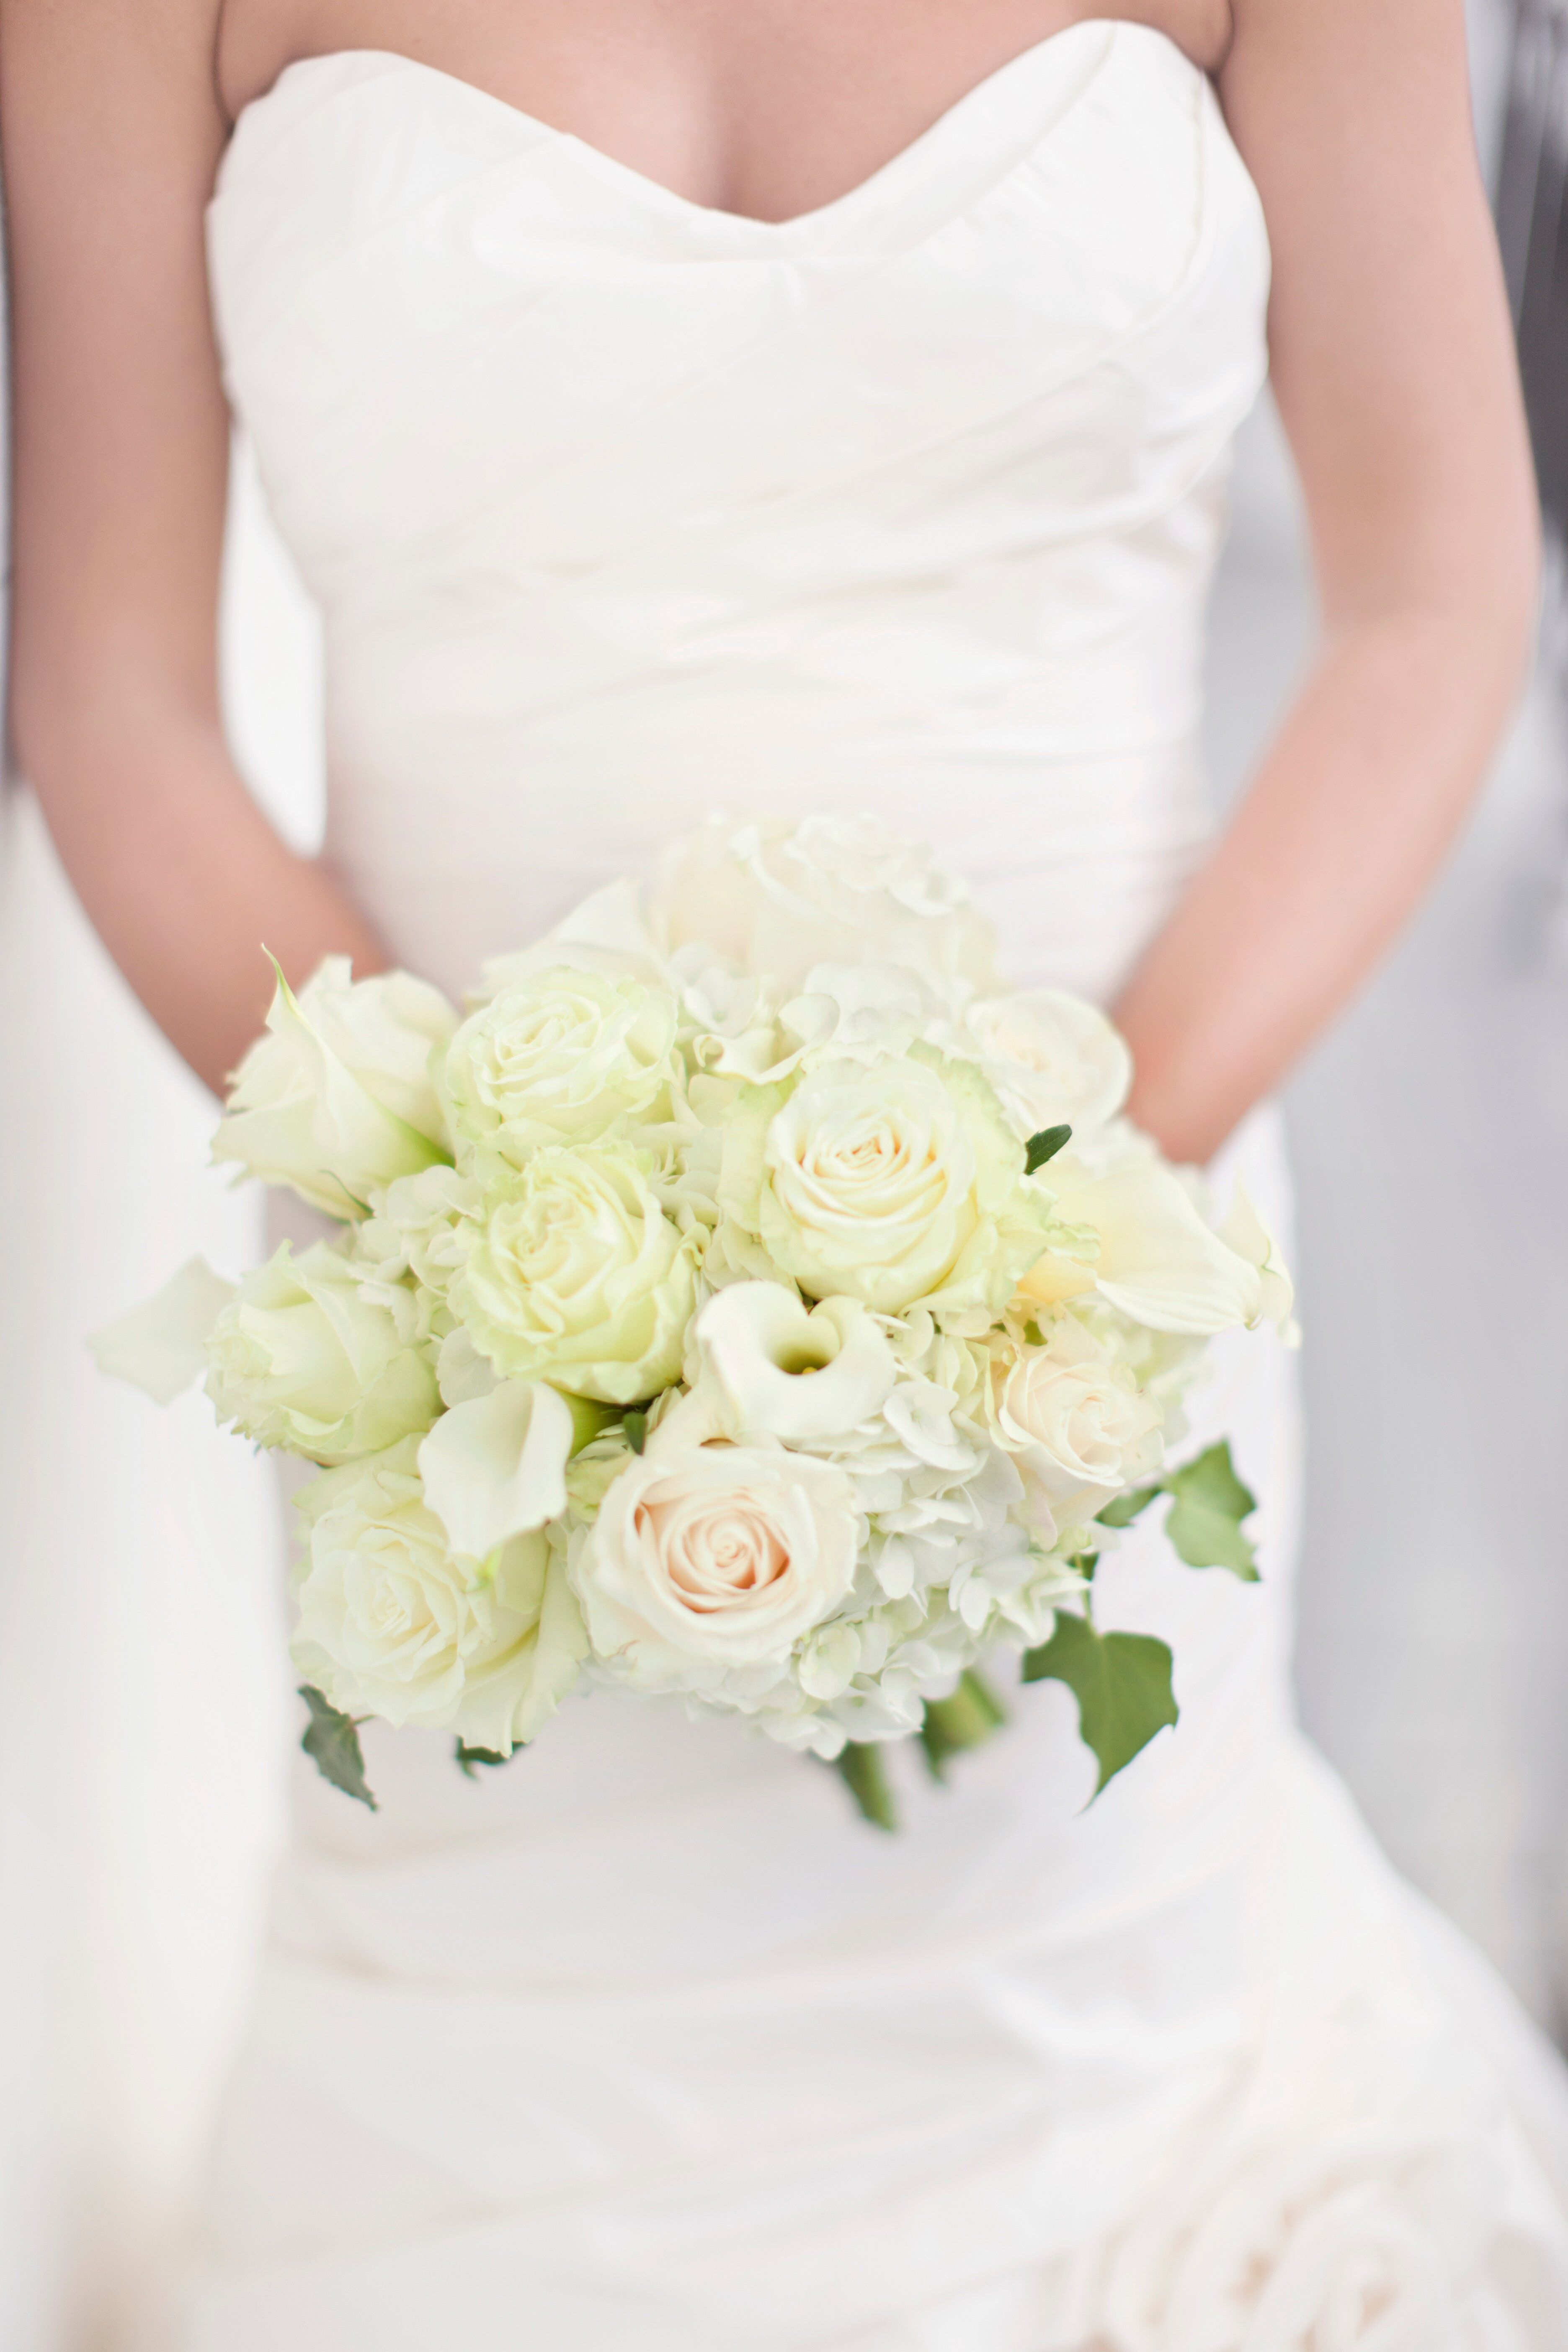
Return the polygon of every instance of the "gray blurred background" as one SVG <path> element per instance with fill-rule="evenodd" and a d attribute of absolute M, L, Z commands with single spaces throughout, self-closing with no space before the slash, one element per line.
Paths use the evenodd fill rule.
<path fill-rule="evenodd" d="M 154 1288 L 195 1248 L 232 1270 L 260 1254 L 258 1202 L 204 1167 L 213 1108 L 131 1000 L 75 908 L 29 800 L 14 793 L 0 819 L 0 2348 L 66 2352 L 127 2342 L 121 2318 L 169 2252 L 239 2009 L 280 1815 L 280 1761 L 293 1729 L 278 1589 L 279 1529 L 269 1474 L 189 1398 L 168 1415 L 95 1376 L 81 1335 Z M 1568 1559 L 1555 1466 L 1566 1460 L 1568 1288 L 1568 728 L 1559 660 L 1547 656 L 1443 885 L 1362 1003 L 1299 1074 L 1288 1098 L 1301 1202 L 1300 1278 L 1311 1438 L 1299 1671 L 1303 1714 L 1400 1866 L 1489 1951 L 1552 2031 L 1568 2021 Z M 1210 758 L 1222 795 L 1244 780 L 1310 648 L 1311 604 L 1289 458 L 1267 406 L 1245 435 L 1212 649 Z M 316 628 L 242 461 L 237 482 L 225 620 L 226 682 L 235 742 L 258 794 L 297 841 L 313 838 L 321 796 Z M 1479 0 L 1472 12 L 1479 137 L 1496 170 L 1511 20 L 1509 0 Z"/>

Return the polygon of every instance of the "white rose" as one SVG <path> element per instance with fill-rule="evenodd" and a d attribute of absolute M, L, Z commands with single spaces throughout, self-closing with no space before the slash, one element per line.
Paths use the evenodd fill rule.
<path fill-rule="evenodd" d="M 649 1187 L 640 1154 L 614 1143 L 537 1152 L 509 1188 L 462 1230 L 463 1265 L 449 1291 L 449 1304 L 481 1354 L 508 1377 L 544 1380 L 581 1396 L 625 1405 L 650 1396 L 679 1379 L 686 1328 L 696 1304 L 700 1235 L 682 1238 Z"/>
<path fill-rule="evenodd" d="M 1132 1371 L 1106 1352 L 1075 1318 L 1063 1315 L 1042 1345 L 1023 1347 L 1010 1359 L 999 1356 L 994 1372 L 994 1425 L 999 1442 L 1016 1456 L 1028 1484 L 1043 1496 L 1054 1519 L 1065 1527 L 1080 1508 L 1090 1517 L 1115 1495 L 1157 1473 L 1163 1457 L 1162 1417 L 1156 1406 L 1140 1392 Z"/>
<path fill-rule="evenodd" d="M 291 1653 L 299 1671 L 344 1712 L 374 1715 L 395 1725 L 453 1729 L 467 1742 L 503 1753 L 531 1738 L 573 1685 L 588 1644 L 560 1559 L 542 1533 L 515 1538 L 481 1569 L 454 1558 L 423 1496 L 411 1439 L 381 1456 L 327 1474 L 303 1490 L 296 1502 L 309 1531 L 307 1558 L 298 1584 L 299 1621 Z"/>
<path fill-rule="evenodd" d="M 405 1435 L 427 1429 L 440 1407 L 421 1301 L 413 1289 L 367 1271 L 328 1244 L 315 1244 L 296 1259 L 286 1243 L 268 1264 L 246 1276 L 216 1318 L 206 1339 L 207 1391 L 219 1418 L 263 1446 L 279 1447 L 327 1465 L 381 1450 Z"/>
<path fill-rule="evenodd" d="M 816 1298 L 842 1294 L 883 1313 L 897 1313 L 925 1297 L 958 1306 L 1000 1307 L 1015 1279 L 1037 1255 L 1049 1222 L 1049 1198 L 1023 1181 L 1023 1155 L 983 1079 L 968 1065 L 907 1059 L 861 1066 L 827 1063 L 779 1100 L 779 1089 L 758 1089 L 744 1096 L 725 1133 L 720 1197 L 724 1214 L 758 1241 L 773 1265 Z"/>
<path fill-rule="evenodd" d="M 624 1119 L 668 1118 L 670 1088 L 677 1076 L 677 1004 L 672 995 L 633 979 L 556 967 L 520 977 L 462 1024 L 443 1058 L 441 1084 L 458 1145 L 488 1147 L 519 1167 L 542 1146 L 592 1141 Z"/>
<path fill-rule="evenodd" d="M 450 1156 L 447 1128 L 428 1069 L 433 1053 L 455 1030 L 458 1015 L 440 992 L 400 971 L 353 983 L 349 958 L 329 956 L 296 998 L 280 973 L 265 1034 L 246 1053 L 212 1146 L 215 1161 L 234 1161 L 266 1182 L 289 1186 L 313 1205 L 338 1218 L 362 1215 L 371 1191 Z"/>
<path fill-rule="evenodd" d="M 390 1280 L 408 1275 L 436 1293 L 443 1295 L 462 1261 L 458 1238 L 463 1219 L 477 1214 L 482 1198 L 478 1185 L 444 1162 L 396 1181 L 374 1195 L 372 1214 L 354 1228 L 353 1251 L 356 1260 L 377 1268 Z"/>
<path fill-rule="evenodd" d="M 784 1075 L 798 1060 L 798 1041 L 780 1034 L 775 997 L 764 980 L 739 970 L 698 940 L 675 951 L 668 961 L 669 976 L 679 992 L 683 1033 L 695 1070 L 722 1077 L 737 1076 L 756 1084 Z"/>
<path fill-rule="evenodd" d="M 969 903 L 966 886 L 937 866 L 925 846 L 906 840 L 875 816 L 819 814 L 795 823 L 778 818 L 742 823 L 719 817 L 665 853 L 650 906 L 650 925 L 669 950 L 700 940 L 748 972 L 766 974 L 786 989 L 799 986 L 814 965 L 873 959 L 963 979 L 980 988 L 991 983 L 994 941 L 989 926 Z"/>
<path fill-rule="evenodd" d="M 573 1551 L 572 1572 L 596 1659 L 615 1678 L 643 1690 L 691 1692 L 737 1701 L 777 1680 L 800 1639 L 840 1606 L 852 1586 L 862 1530 L 847 1479 L 828 1465 L 781 1449 L 655 1440 L 607 1488 L 595 1523 Z"/>
<path fill-rule="evenodd" d="M 693 1327 L 700 1360 L 719 1391 L 724 1421 L 732 1436 L 769 1436 L 801 1444 L 839 1438 L 883 1409 L 895 1382 L 896 1366 L 888 1341 L 865 1308 L 850 1298 L 829 1298 L 808 1312 L 792 1287 L 766 1282 L 741 1282 L 721 1291 L 702 1308 Z"/>
<path fill-rule="evenodd" d="M 1131 1082 L 1131 1057 L 1123 1039 L 1104 1014 L 1087 1002 L 1058 990 L 1040 989 L 977 1002 L 969 1008 L 966 1024 L 979 1053 L 980 1064 L 1016 1132 L 1025 1139 L 1048 1128 L 1067 1124 L 1080 1140 L 1117 1115 L 1125 1100 Z"/>

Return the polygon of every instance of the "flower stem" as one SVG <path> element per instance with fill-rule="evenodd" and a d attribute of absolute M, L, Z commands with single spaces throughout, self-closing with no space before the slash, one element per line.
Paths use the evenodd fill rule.
<path fill-rule="evenodd" d="M 897 1810 L 887 1775 L 883 1746 L 879 1743 L 848 1743 L 836 1760 L 836 1768 L 849 1790 L 863 1818 L 871 1824 L 889 1832 L 899 1829 Z"/>
<path fill-rule="evenodd" d="M 943 1780 L 951 1757 L 982 1745 L 1006 1719 L 1005 1709 L 980 1673 L 972 1669 L 963 1672 L 953 1693 L 948 1698 L 927 1701 L 920 1738 L 930 1770 L 938 1780 Z"/>

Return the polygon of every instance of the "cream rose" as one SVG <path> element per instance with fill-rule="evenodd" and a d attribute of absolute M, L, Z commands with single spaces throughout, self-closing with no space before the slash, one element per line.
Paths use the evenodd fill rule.
<path fill-rule="evenodd" d="M 1163 1458 L 1162 1415 L 1140 1391 L 1132 1371 L 1106 1352 L 1079 1321 L 1063 1314 L 1043 1345 L 1031 1345 L 997 1359 L 994 1370 L 993 1424 L 998 1441 L 1015 1455 L 1028 1485 L 1044 1499 L 1054 1520 L 1066 1527 L 1079 1510 L 1091 1517 L 1115 1494 L 1154 1475 Z"/>
<path fill-rule="evenodd" d="M 413 1288 L 364 1269 L 330 1244 L 314 1244 L 297 1259 L 286 1243 L 268 1264 L 245 1276 L 217 1317 L 206 1339 L 206 1391 L 220 1419 L 261 1445 L 281 1448 L 327 1465 L 379 1451 L 407 1434 L 427 1429 L 440 1407 L 422 1303 Z"/>
<path fill-rule="evenodd" d="M 428 1069 L 433 1053 L 455 1030 L 458 1015 L 440 992 L 402 971 L 353 983 L 349 958 L 328 957 L 296 998 L 280 974 L 265 1035 L 250 1047 L 238 1069 L 212 1148 L 215 1161 L 232 1161 L 266 1182 L 287 1185 L 331 1216 L 362 1216 L 372 1191 L 450 1156 L 447 1127 Z"/>
<path fill-rule="evenodd" d="M 451 1286 L 448 1301 L 480 1353 L 508 1377 L 545 1380 L 582 1396 L 625 1405 L 650 1396 L 679 1378 L 687 1324 L 696 1304 L 700 1237 L 682 1238 L 649 1187 L 641 1157 L 628 1147 L 614 1143 L 538 1151 L 509 1189 L 463 1230 L 463 1266 Z"/>
<path fill-rule="evenodd" d="M 669 950 L 699 940 L 745 971 L 767 975 L 784 989 L 799 987 L 814 965 L 874 959 L 966 980 L 976 988 L 992 984 L 994 943 L 991 928 L 969 903 L 966 885 L 942 872 L 923 845 L 910 843 L 875 816 L 825 813 L 793 822 L 775 818 L 744 822 L 718 818 L 670 848 L 661 865 L 650 908 L 650 926 Z"/>
<path fill-rule="evenodd" d="M 572 1572 L 596 1660 L 616 1678 L 643 1690 L 693 1692 L 739 1704 L 776 1681 L 799 1640 L 839 1607 L 851 1589 L 863 1528 L 847 1478 L 826 1464 L 775 1447 L 683 1444 L 671 1435 L 632 1460 L 605 1493 L 595 1522 L 573 1552 Z"/>
<path fill-rule="evenodd" d="M 1037 1255 L 1049 1221 L 1049 1198 L 1024 1181 L 1022 1154 L 984 1080 L 970 1066 L 930 1057 L 858 1064 L 827 1063 L 791 1090 L 758 1089 L 745 1096 L 725 1135 L 720 1192 L 722 1212 L 755 1239 L 773 1264 L 815 1298 L 841 1294 L 882 1313 L 897 1313 L 924 1298 L 956 1307 L 1000 1307 L 1017 1275 Z"/>
<path fill-rule="evenodd" d="M 593 1141 L 622 1120 L 668 1118 L 670 1089 L 677 1080 L 677 1003 L 672 995 L 637 980 L 559 966 L 517 978 L 462 1024 L 444 1056 L 440 1081 L 459 1150 L 466 1145 L 490 1148 L 519 1167 L 541 1146 Z"/>
<path fill-rule="evenodd" d="M 1123 1039 L 1104 1014 L 1088 1002 L 1058 990 L 1041 989 L 978 1002 L 970 1007 L 965 1022 L 984 1070 L 1016 1133 L 1025 1139 L 1044 1129 L 1066 1123 L 1081 1141 L 1117 1115 L 1126 1098 L 1131 1080 L 1131 1057 Z"/>
<path fill-rule="evenodd" d="M 291 1652 L 298 1670 L 344 1712 L 374 1715 L 394 1725 L 455 1729 L 468 1743 L 504 1753 L 531 1738 L 572 1687 L 587 1646 L 581 1618 L 559 1559 L 542 1533 L 514 1538 L 483 1567 L 454 1558 L 424 1496 L 412 1439 L 379 1456 L 325 1475 L 302 1490 L 296 1503 L 308 1532 L 308 1551 L 297 1589 L 300 1615 Z"/>

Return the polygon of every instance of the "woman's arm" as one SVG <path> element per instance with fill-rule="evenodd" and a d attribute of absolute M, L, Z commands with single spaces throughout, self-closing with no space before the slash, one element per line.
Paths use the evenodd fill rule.
<path fill-rule="evenodd" d="M 1500 271 L 1473 149 L 1461 0 L 1235 0 L 1236 37 L 1219 85 L 1228 121 L 1262 194 L 1276 259 L 1269 326 L 1274 385 L 1305 492 L 1324 628 L 1321 655 L 1232 827 L 1142 964 L 1117 1011 L 1138 1061 L 1132 1112 L 1177 1158 L 1203 1161 L 1354 990 L 1415 905 L 1461 823 L 1518 690 L 1530 641 L 1536 583 L 1538 519 Z"/>
<path fill-rule="evenodd" d="M 145 1006 L 200 1076 L 216 1088 L 260 1026 L 272 987 L 262 940 L 298 980 L 329 950 L 351 953 L 360 972 L 384 962 L 376 940 L 321 866 L 290 853 L 253 803 L 226 749 L 219 715 L 216 638 L 229 428 L 211 331 L 204 251 L 204 211 L 226 132 L 211 71 L 218 0 L 5 0 L 0 14 L 0 151 L 4 156 L 14 326 L 16 563 L 11 677 L 14 744 L 86 910 Z"/>

